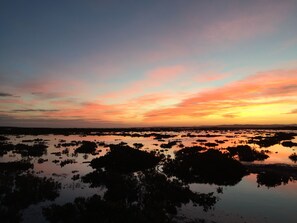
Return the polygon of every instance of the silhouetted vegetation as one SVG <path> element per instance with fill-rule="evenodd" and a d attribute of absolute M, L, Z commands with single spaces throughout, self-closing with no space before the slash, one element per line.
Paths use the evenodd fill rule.
<path fill-rule="evenodd" d="M 229 140 L 215 140 L 216 143 L 221 144 L 225 143 L 225 142 Z"/>
<path fill-rule="evenodd" d="M 60 166 L 63 167 L 68 164 L 78 163 L 74 160 L 76 159 L 67 159 L 65 160 L 64 160 L 60 162 Z"/>
<path fill-rule="evenodd" d="M 182 149 L 175 152 L 175 155 L 178 157 L 180 157 L 188 155 L 194 155 L 198 153 L 196 152 L 207 150 L 207 148 L 205 147 L 197 146 L 193 146 L 191 147 L 186 147 Z"/>
<path fill-rule="evenodd" d="M 67 143 L 66 140 L 60 140 L 58 144 L 54 146 L 57 148 L 66 147 L 77 146 L 81 144 L 83 143 L 81 141 L 77 141 L 73 140 L 73 141 Z"/>
<path fill-rule="evenodd" d="M 176 222 L 207 222 L 202 219 L 186 219 L 179 215 L 182 205 L 199 206 L 206 211 L 214 206 L 217 200 L 213 193 L 195 193 L 190 190 L 190 183 L 197 183 L 223 185 L 234 185 L 241 181 L 242 177 L 250 173 L 256 173 L 258 186 L 273 187 L 286 184 L 297 179 L 297 170 L 295 165 L 272 165 L 257 165 L 249 162 L 268 159 L 269 150 L 258 150 L 246 145 L 239 144 L 253 143 L 263 147 L 278 144 L 287 147 L 297 146 L 295 142 L 291 141 L 297 134 L 293 132 L 258 131 L 252 130 L 231 131 L 224 129 L 206 129 L 202 131 L 198 128 L 150 128 L 128 129 L 40 129 L 39 133 L 36 129 L 10 128 L 4 129 L 0 127 L 0 146 L 0 155 L 2 160 L 15 162 L 0 162 L 0 222 L 17 222 L 21 220 L 21 212 L 31 204 L 36 204 L 42 201 L 56 199 L 61 185 L 51 179 L 38 177 L 39 174 L 62 179 L 63 190 L 73 190 L 98 187 L 101 196 L 95 195 L 89 198 L 77 198 L 74 202 L 63 205 L 53 204 L 43 210 L 44 216 L 51 222 Z M 33 139 L 24 135 L 41 135 L 42 134 L 51 134 L 74 135 L 78 138 L 88 136 L 110 136 L 105 143 L 104 138 L 96 137 L 94 141 L 66 140 L 75 137 L 56 138 L 50 144 L 49 156 L 47 158 L 47 143 L 41 137 Z M 57 167 L 75 163 L 82 158 L 86 159 L 81 165 L 89 165 L 94 168 L 93 172 L 82 175 L 87 169 L 81 168 L 77 165 L 70 165 L 56 173 L 53 172 Z M 223 148 L 217 146 L 229 140 L 225 138 L 236 138 L 229 141 L 238 146 Z M 223 192 L 223 187 L 206 187 L 219 194 Z M 293 162 L 297 162 L 297 153 L 288 156 Z M 50 162 L 57 163 L 52 171 L 46 167 L 54 165 Z M 169 149 L 173 147 L 175 151 L 174 157 Z M 61 149 L 51 149 L 54 142 L 56 147 Z M 27 160 L 17 161 L 21 156 Z M 130 137 L 136 137 L 134 143 Z M 208 147 L 218 147 L 216 150 Z M 15 204 L 19 199 L 21 204 Z M 90 157 L 95 158 L 90 162 Z M 195 190 L 199 187 L 193 186 Z M 190 147 L 184 147 L 195 144 Z M 145 151 L 139 150 L 145 148 Z"/>
<path fill-rule="evenodd" d="M 269 157 L 263 150 L 260 152 L 254 149 L 253 149 L 248 145 L 240 145 L 236 147 L 228 147 L 227 149 L 230 153 L 231 156 L 233 156 L 237 155 L 240 161 L 246 161 L 251 162 L 257 160 L 264 160 L 268 158 Z"/>
<path fill-rule="evenodd" d="M 9 138 L 4 136 L 1 136 L 0 134 L 0 141 L 4 141 L 9 140 Z"/>
<path fill-rule="evenodd" d="M 48 146 L 42 143 L 37 143 L 39 144 L 29 145 L 23 144 L 19 144 L 15 145 L 14 152 L 17 153 L 18 153 L 25 157 L 26 156 L 40 157 L 41 156 L 47 153 L 47 148 Z"/>
<path fill-rule="evenodd" d="M 297 154 L 295 153 L 294 153 L 290 155 L 289 158 L 290 159 L 294 162 L 296 163 L 297 161 Z"/>
<path fill-rule="evenodd" d="M 261 164 L 263 165 L 255 164 L 252 165 L 246 165 L 247 168 L 249 172 L 258 174 L 257 175 L 257 182 L 259 186 L 275 187 L 284 184 L 286 184 L 291 181 L 297 180 L 297 167 L 295 166 L 288 165 L 282 164 L 283 165 L 273 164 Z"/>
<path fill-rule="evenodd" d="M 1 141 L 0 146 L 0 154 L 1 156 L 5 154 L 7 154 L 7 152 L 11 151 L 14 153 L 20 154 L 24 157 L 28 156 L 39 157 L 47 153 L 47 148 L 48 146 L 43 143 L 38 143 L 31 145 L 23 144 L 19 144 L 13 145 L 12 143 L 8 143 L 4 142 Z"/>
<path fill-rule="evenodd" d="M 47 200 L 54 200 L 58 196 L 58 192 L 60 188 L 60 184 L 56 182 L 51 179 L 46 178 L 42 178 L 29 174 L 25 175 L 11 174 L 7 174 L 1 171 L 0 176 L 0 210 L 1 222 L 18 222 L 21 220 L 22 216 L 20 211 L 28 207 L 32 204 L 35 204 Z M 22 167 L 17 166 L 24 170 L 24 164 L 22 164 Z"/>
<path fill-rule="evenodd" d="M 160 160 L 160 158 L 155 156 L 154 154 L 139 150 L 133 148 L 129 146 L 115 145 L 110 145 L 110 150 L 105 156 L 93 159 L 91 162 L 91 166 L 94 168 L 101 168 L 105 167 L 106 169 L 111 170 L 122 172 L 131 172 L 145 169 L 154 167 Z"/>
<path fill-rule="evenodd" d="M 96 150 L 97 146 L 95 142 L 87 141 L 83 141 L 81 146 L 76 149 L 75 148 L 75 153 L 94 153 Z"/>
<path fill-rule="evenodd" d="M 22 140 L 23 143 L 44 143 L 48 141 L 49 140 L 45 140 L 40 138 L 35 138 L 37 139 L 33 139 L 27 140 L 29 139 L 25 140 Z"/>
<path fill-rule="evenodd" d="M 41 164 L 48 161 L 48 159 L 39 158 L 38 161 L 39 164 Z"/>
<path fill-rule="evenodd" d="M 205 139 L 197 139 L 196 142 L 202 142 L 200 143 L 207 142 L 207 140 Z"/>
<path fill-rule="evenodd" d="M 199 152 L 192 149 L 188 152 L 185 148 L 176 153 L 176 158 L 173 160 L 167 161 L 164 166 L 164 172 L 170 176 L 175 176 L 188 183 L 194 182 L 215 184 L 220 185 L 234 185 L 239 182 L 246 173 L 245 167 L 239 162 L 231 158 L 227 155 L 217 150 L 210 149 L 205 152 Z"/>
<path fill-rule="evenodd" d="M 134 143 L 133 146 L 137 149 L 141 149 L 144 145 L 141 143 Z"/>
<path fill-rule="evenodd" d="M 217 143 L 213 143 L 210 142 L 203 144 L 208 147 L 215 147 L 219 145 Z"/>
<path fill-rule="evenodd" d="M 291 147 L 289 148 L 293 147 L 297 147 L 297 143 L 290 141 L 284 141 L 283 143 L 282 141 L 282 146 L 287 147 Z"/>
<path fill-rule="evenodd" d="M 10 151 L 13 151 L 14 149 L 14 145 L 10 143 L 8 143 L 4 141 L 0 141 L 0 156 L 2 156 L 6 154 Z"/>
<path fill-rule="evenodd" d="M 179 142 L 177 141 L 169 141 L 168 143 L 164 143 L 159 146 L 162 148 L 167 148 L 167 149 L 171 148 L 177 144 Z"/>
<path fill-rule="evenodd" d="M 83 181 L 89 183 L 93 186 L 106 186 L 107 191 L 102 198 L 96 195 L 89 198 L 77 198 L 74 202 L 62 206 L 54 205 L 44 209 L 44 214 L 50 222 L 97 222 L 99 218 L 103 222 L 121 222 L 125 221 L 130 222 L 175 222 L 174 218 L 177 213 L 177 208 L 191 201 L 196 205 L 202 206 L 205 212 L 216 203 L 217 199 L 212 193 L 205 194 L 195 193 L 190 190 L 188 186 L 183 185 L 179 180 L 170 180 L 163 174 L 151 170 L 149 171 L 139 172 L 138 175 L 129 174 L 127 175 L 111 171 L 96 171 L 83 177 Z"/>
<path fill-rule="evenodd" d="M 1 162 L 0 165 L 0 170 L 4 172 L 7 171 L 24 171 L 30 169 L 34 167 L 34 165 L 27 161 L 15 161 L 13 162 Z"/>
<path fill-rule="evenodd" d="M 63 135 L 110 135 L 117 132 L 121 132 L 123 134 L 133 132 L 138 132 L 142 133 L 147 131 L 152 132 L 150 131 L 159 132 L 172 131 L 176 132 L 191 131 L 206 130 L 210 130 L 214 131 L 215 129 L 220 130 L 253 129 L 263 129 L 286 130 L 297 130 L 297 125 L 220 125 L 222 126 L 218 126 L 186 127 L 158 127 L 136 128 L 92 128 L 42 128 L 8 127 L 0 127 L 0 135 L 49 135 L 47 134 Z"/>
<path fill-rule="evenodd" d="M 214 135 L 210 134 L 207 134 L 203 135 L 197 135 L 197 137 L 204 137 L 211 138 L 216 137 L 220 137 L 221 135 L 212 134 Z"/>
<path fill-rule="evenodd" d="M 76 174 L 74 175 L 73 175 L 71 179 L 74 181 L 79 179 L 80 178 L 80 174 Z"/>
<path fill-rule="evenodd" d="M 277 132 L 272 136 L 265 136 L 267 137 L 261 136 L 256 136 L 251 138 L 248 142 L 249 143 L 254 143 L 260 146 L 261 147 L 269 147 L 279 143 L 284 140 L 290 140 L 294 139 L 294 136 L 297 136 L 297 134 L 296 133 L 288 132 Z"/>
<path fill-rule="evenodd" d="M 279 186 L 283 184 L 288 184 L 288 182 L 294 180 L 290 176 L 271 171 L 266 171 L 268 172 L 263 172 L 258 174 L 257 177 L 257 182 L 259 186 L 273 187 Z"/>

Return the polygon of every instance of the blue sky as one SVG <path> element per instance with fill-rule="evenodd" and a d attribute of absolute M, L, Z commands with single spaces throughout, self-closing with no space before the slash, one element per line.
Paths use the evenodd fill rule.
<path fill-rule="evenodd" d="M 113 127 L 122 126 L 232 124 L 244 124 L 252 121 L 257 124 L 294 123 L 296 106 L 297 85 L 296 81 L 297 57 L 297 1 L 176 1 L 172 0 L 156 1 L 27 1 L 3 0 L 0 4 L 0 78 L 1 82 L 0 111 L 0 125 L 41 126 L 58 126 L 73 123 L 77 126 Z M 214 100 L 212 95 L 232 91 L 235 86 L 242 86 L 247 95 L 238 94 L 231 98 L 226 96 Z M 252 82 L 250 78 L 266 80 L 262 83 Z M 205 95 L 209 95 L 209 100 L 205 101 Z M 256 107 L 251 101 L 259 102 Z M 289 89 L 286 95 L 282 89 Z M 223 105 L 230 102 L 229 108 Z"/>

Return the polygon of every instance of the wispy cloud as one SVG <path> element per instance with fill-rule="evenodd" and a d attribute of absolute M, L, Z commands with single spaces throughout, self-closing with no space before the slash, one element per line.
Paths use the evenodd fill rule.
<path fill-rule="evenodd" d="M 60 110 L 57 109 L 14 109 L 16 110 L 11 110 L 11 112 L 56 112 Z"/>
<path fill-rule="evenodd" d="M 163 109 L 157 109 L 149 112 L 144 115 L 146 121 L 158 121 L 166 119 L 174 120 L 174 119 L 182 116 L 187 117 L 200 117 L 212 115 L 217 115 L 230 118 L 236 116 L 229 114 L 234 114 L 234 110 L 243 110 L 252 106 L 271 105 L 276 104 L 291 105 L 297 103 L 297 70 L 273 70 L 275 71 L 263 72 L 250 76 L 245 79 L 228 84 L 222 87 L 204 91 L 184 100 L 180 104 Z"/>
<path fill-rule="evenodd" d="M 0 93 L 0 97 L 14 97 L 14 95 L 9 93 L 1 92 Z"/>
<path fill-rule="evenodd" d="M 29 127 L 64 127 L 62 128 L 68 127 L 72 128 L 83 127 L 92 127 L 96 128 L 105 127 L 126 127 L 128 126 L 123 123 L 119 122 L 115 122 L 97 119 L 95 120 L 88 120 L 80 118 L 64 119 L 66 118 L 40 118 L 20 117 L 16 117 L 5 115 L 1 115 L 0 113 L 0 126 L 4 126 Z"/>
<path fill-rule="evenodd" d="M 209 24 L 203 31 L 203 36 L 209 41 L 213 43 L 222 44 L 233 44 L 238 41 L 241 41 L 268 34 L 278 30 L 280 28 L 280 24 L 285 20 L 287 14 L 290 10 L 291 4 L 288 2 L 284 4 L 282 3 L 275 3 L 267 4 L 255 7 L 250 5 L 247 6 L 246 10 L 239 11 L 234 8 L 232 14 L 226 15 L 223 19 L 215 21 Z"/>
<path fill-rule="evenodd" d="M 297 114 L 297 109 L 294 109 L 289 112 L 285 114 Z"/>
<path fill-rule="evenodd" d="M 127 86 L 126 85 L 123 89 L 102 95 L 101 98 L 103 99 L 110 98 L 108 99 L 118 98 L 131 97 L 135 97 L 135 95 L 143 93 L 146 90 L 151 90 L 158 87 L 165 85 L 165 84 L 170 82 L 176 78 L 180 75 L 185 71 L 185 67 L 184 67 L 180 65 L 176 65 L 174 66 L 164 67 L 160 67 L 152 70 L 147 73 L 146 74 L 144 78 L 133 82 Z"/>

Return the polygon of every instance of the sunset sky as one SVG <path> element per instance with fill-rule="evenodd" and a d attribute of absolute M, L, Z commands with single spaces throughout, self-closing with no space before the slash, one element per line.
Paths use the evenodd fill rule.
<path fill-rule="evenodd" d="M 59 0 L 0 0 L 0 126 L 79 127 L 189 126 L 231 124 L 297 124 L 297 0 L 242 1 L 206 0 L 116 0 L 95 1 Z"/>

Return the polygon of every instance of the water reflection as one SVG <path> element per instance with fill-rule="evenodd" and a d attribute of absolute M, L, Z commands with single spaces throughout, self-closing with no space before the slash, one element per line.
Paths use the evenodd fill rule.
<path fill-rule="evenodd" d="M 39 203 L 46 200 L 53 200 L 58 197 L 61 185 L 57 182 L 50 178 L 42 178 L 28 173 L 24 175 L 23 172 L 29 169 L 33 168 L 33 165 L 25 161 L 20 161 L 17 162 L 0 163 L 0 195 L 0 210 L 1 222 L 17 222 L 21 221 L 22 217 L 21 210 L 28 208 L 30 205 L 34 204 Z"/>
<path fill-rule="evenodd" d="M 291 189 L 287 196 L 277 197 L 273 194 L 283 193 L 285 189 L 274 190 L 278 188 L 291 187 L 296 184 L 297 175 L 295 153 L 297 131 L 257 130 L 171 130 L 170 131 L 116 130 L 103 131 L 71 130 L 54 130 L 50 132 L 43 130 L 46 135 L 40 135 L 36 132 L 17 132 L 25 135 L 16 135 L 12 132 L 0 136 L 0 159 L 1 179 L 0 184 L 1 192 L 0 215 L 4 221 L 20 221 L 29 206 L 47 200 L 53 201 L 46 204 L 43 213 L 48 220 L 55 222 L 97 221 L 100 217 L 101 221 L 122 222 L 123 218 L 136 222 L 209 222 L 213 221 L 224 222 L 232 222 L 231 218 L 222 217 L 222 213 L 228 211 L 228 215 L 234 217 L 236 223 L 241 221 L 228 207 L 233 207 L 238 198 L 227 195 L 242 196 L 250 185 L 249 189 L 256 197 L 265 194 L 269 191 L 271 202 L 281 203 L 297 201 L 297 194 Z M 237 202 L 236 210 L 249 219 L 258 211 Z M 287 206 L 288 216 L 282 218 L 292 222 L 291 209 Z M 20 199 L 20 206 L 12 209 L 13 199 Z M 271 210 L 265 210 L 263 216 L 272 217 Z M 253 202 L 255 197 L 245 197 L 245 202 Z M 32 206 L 41 210 L 41 204 Z M 251 213 L 247 214 L 245 208 L 249 208 Z M 37 194 L 30 198 L 29 194 Z"/>
<path fill-rule="evenodd" d="M 129 219 L 128 222 L 172 222 L 177 212 L 177 208 L 183 204 L 191 202 L 195 205 L 202 206 L 205 211 L 212 207 L 218 199 L 211 193 L 195 193 L 190 190 L 188 186 L 175 179 L 170 179 L 153 169 L 134 174 L 123 174 L 112 171 L 95 171 L 83 177 L 83 181 L 91 184 L 92 187 L 98 187 L 105 186 L 107 190 L 103 197 L 95 195 L 88 199 L 78 198 L 73 203 L 69 203 L 62 206 L 53 205 L 44 209 L 45 216 L 52 222 L 62 221 L 63 222 L 68 221 L 70 216 L 71 222 L 83 222 L 81 221 L 93 222 L 98 220 L 98 218 L 104 222 L 123 222 L 123 219 Z"/>
<path fill-rule="evenodd" d="M 247 173 L 245 168 L 239 161 L 235 160 L 228 155 L 221 152 L 217 150 L 211 149 L 204 152 L 198 152 L 195 147 L 183 149 L 177 152 L 175 159 L 171 159 L 164 164 L 164 171 L 170 176 L 175 176 L 187 183 L 206 183 L 220 185 L 234 185 L 238 183 Z"/>

